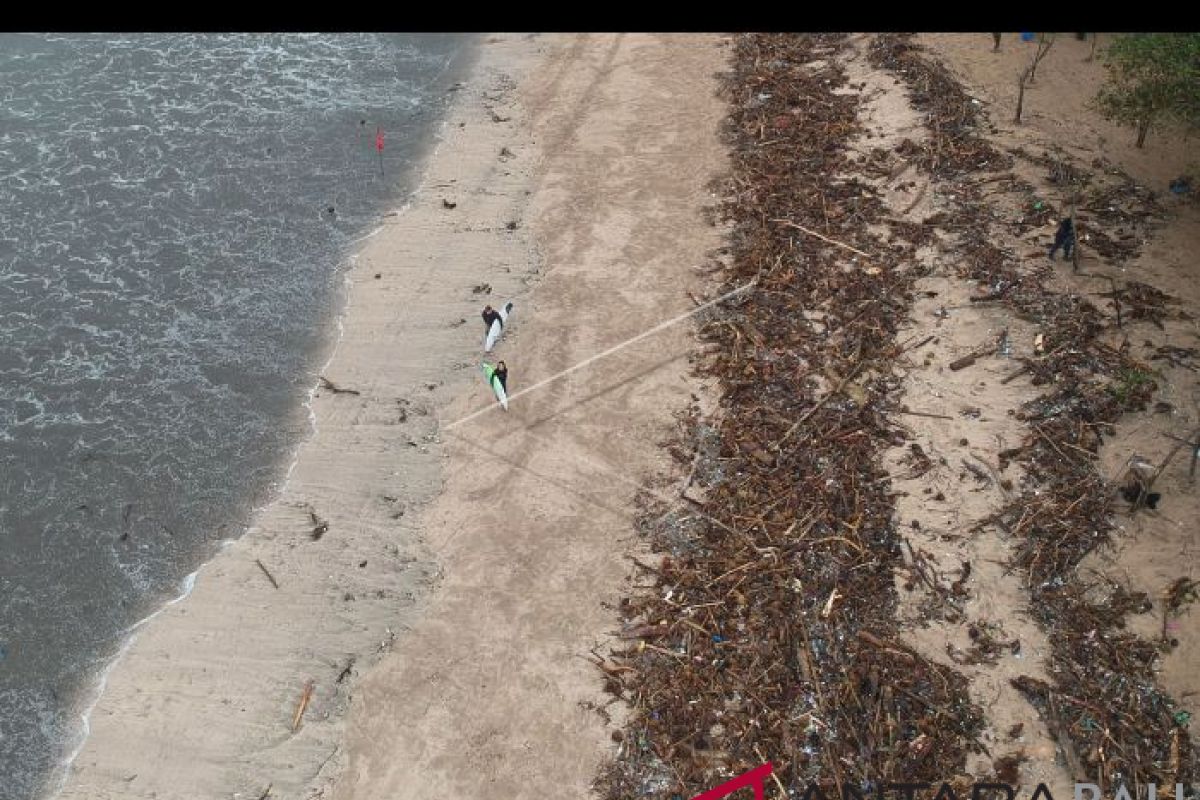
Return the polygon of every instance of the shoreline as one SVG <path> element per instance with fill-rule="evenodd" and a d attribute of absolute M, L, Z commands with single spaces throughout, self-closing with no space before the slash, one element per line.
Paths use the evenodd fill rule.
<path fill-rule="evenodd" d="M 179 580 L 179 592 L 123 631 L 121 641 L 115 652 L 80 691 L 87 698 L 81 702 L 79 741 L 55 771 L 63 781 L 90 736 L 90 716 L 105 690 L 109 676 L 129 651 L 141 629 L 169 608 L 189 598 L 199 574 L 255 526 L 254 520 L 285 494 L 303 447 L 316 432 L 317 420 L 313 402 L 321 388 L 321 379 L 335 359 L 345 331 L 345 318 L 348 314 L 353 272 L 360 257 L 370 241 L 387 229 L 387 219 L 404 215 L 424 188 L 431 161 L 444 140 L 453 101 L 449 101 L 427 144 L 412 162 L 401 183 L 409 187 L 399 203 L 383 210 L 374 226 L 348 243 L 348 253 L 339 258 L 333 269 L 335 278 L 340 276 L 334 299 L 326 340 L 315 351 L 314 356 L 326 355 L 320 366 L 313 371 L 314 379 L 294 412 L 280 421 L 285 425 L 290 416 L 303 414 L 309 428 L 289 456 L 281 477 L 270 484 L 268 500 L 252 505 L 245 518 L 249 520 L 239 535 L 219 540 L 208 558 Z M 458 65 L 446 69 L 455 77 L 464 78 L 451 85 L 460 88 L 474 71 L 481 49 L 481 41 L 466 43 Z M 42 789 L 42 794 L 53 797 L 63 790 L 61 785 L 53 790 Z M 48 782 L 59 780 L 52 774 Z"/>
<path fill-rule="evenodd" d="M 617 732 L 589 651 L 606 641 L 616 624 L 615 604 L 633 578 L 624 557 L 646 548 L 635 525 L 639 483 L 660 486 L 681 470 L 658 443 L 671 436 L 680 414 L 706 390 L 690 373 L 697 342 L 688 323 L 642 338 L 638 335 L 693 309 L 722 235 L 704 217 L 727 156 L 717 133 L 724 111 L 714 75 L 726 67 L 728 41 L 715 35 L 485 36 L 466 86 L 459 90 L 410 208 L 370 239 L 353 266 L 343 332 L 322 375 L 330 382 L 313 396 L 316 431 L 300 448 L 286 488 L 246 533 L 203 569 L 191 594 L 146 624 L 112 674 L 61 798 L 349 798 L 589 795 Z M 516 320 L 493 355 L 510 363 L 511 410 L 446 425 L 494 402 L 479 378 L 480 306 L 516 299 Z M 619 350 L 593 366 L 591 357 Z"/>
<path fill-rule="evenodd" d="M 719 36 L 618 34 L 546 37 L 549 53 L 516 89 L 531 148 L 513 149 L 512 163 L 537 162 L 527 215 L 517 229 L 529 229 L 544 271 L 496 353 L 510 364 L 510 412 L 478 415 L 484 389 L 447 407 L 448 480 L 427 511 L 424 528 L 430 549 L 446 573 L 421 616 L 357 688 L 348 726 L 345 768 L 324 799 L 591 796 L 603 764 L 616 750 L 618 708 L 603 693 L 603 678 L 590 657 L 618 625 L 614 607 L 632 579 L 626 556 L 645 552 L 636 521 L 641 489 L 682 480 L 679 465 L 657 444 L 671 436 L 680 415 L 705 389 L 690 370 L 697 343 L 690 323 L 659 329 L 660 324 L 696 309 L 694 292 L 707 292 L 697 270 L 721 244 L 721 230 L 705 222 L 704 209 L 713 202 L 708 183 L 726 168 L 726 152 L 717 135 L 724 110 L 714 75 L 725 68 L 728 52 Z"/>
<path fill-rule="evenodd" d="M 93 685 L 84 689 L 84 697 L 80 740 L 69 757 L 44 784 L 40 797 L 128 796 L 138 769 L 117 777 L 119 763 L 139 764 L 139 748 L 127 741 L 139 735 L 128 728 L 150 728 L 166 720 L 152 721 L 152 714 L 138 714 L 129 700 L 141 690 L 130 688 L 151 673 L 169 666 L 170 653 L 146 654 L 153 648 L 142 639 L 178 639 L 187 632 L 188 616 L 197 587 L 222 582 L 237 590 L 255 593 L 255 588 L 243 589 L 247 580 L 233 581 L 231 573 L 242 571 L 230 563 L 240 555 L 245 563 L 248 550 L 261 550 L 265 529 L 279 526 L 279 517 L 306 493 L 302 485 L 292 485 L 311 459 L 311 453 L 329 435 L 339 398 L 322 387 L 322 379 L 339 369 L 339 362 L 356 361 L 354 354 L 342 355 L 347 343 L 347 329 L 356 323 L 356 310 L 366 293 L 381 282 L 367 273 L 379 252 L 388 249 L 395 238 L 403 235 L 405 218 L 423 206 L 434 206 L 430 176 L 437 161 L 447 144 L 451 118 L 468 117 L 482 137 L 495 137 L 478 110 L 479 96 L 486 90 L 484 73 L 507 65 L 485 63 L 482 36 L 464 57 L 455 91 L 427 147 L 406 177 L 411 186 L 402 203 L 381 213 L 377 226 L 353 241 L 355 250 L 341 259 L 342 284 L 331 317 L 328 337 L 317 354 L 328 353 L 314 373 L 314 382 L 295 413 L 308 419 L 309 431 L 299 443 L 267 500 L 251 510 L 249 526 L 240 537 L 221 540 L 212 557 L 180 581 L 180 593 L 130 627 L 114 658 L 98 674 Z M 430 567 L 417 556 L 401 556 L 400 562 L 419 565 L 401 578 L 407 607 L 396 609 L 381 601 L 354 620 L 387 636 L 394 635 L 388 621 L 397 626 L 412 610 Z M 440 480 L 440 464 L 411 465 L 422 487 L 392 493 L 405 513 L 417 510 L 431 499 Z M 447 368 L 437 376 L 437 391 L 420 390 L 441 406 L 462 382 Z M 155 769 L 165 781 L 175 769 L 169 761 L 191 759 L 183 745 L 176 754 L 162 753 Z M 462 306 L 460 286 L 445 288 L 439 300 L 442 309 Z M 367 646 L 373 637 L 361 638 L 352 660 L 365 664 L 371 655 Z M 467 355 L 461 335 L 454 338 L 460 340 L 442 347 L 445 355 Z M 210 621 L 191 622 L 197 632 L 215 633 Z M 179 797 L 195 797 L 198 790 L 174 785 Z M 184 681 L 167 682 L 159 691 L 175 692 Z M 409 380 L 409 394 L 425 399 L 415 392 L 420 381 Z M 420 404 L 418 414 L 430 417 L 428 406 Z M 405 376 L 392 376 L 393 384 L 405 382 Z M 405 547 L 418 550 L 418 543 L 407 540 Z M 428 455 L 430 449 L 420 444 L 420 455 Z M 214 657 L 209 667 L 220 667 L 220 659 Z M 249 566 L 257 573 L 255 559 L 249 559 Z M 334 379 L 339 386 L 347 386 L 343 379 Z M 163 631 L 168 624 L 174 629 L 170 634 Z M 278 530 L 265 538 L 276 539 Z M 402 405 L 408 405 L 408 398 L 400 398 Z M 212 604 L 203 598 L 194 602 Z M 149 787 L 140 794 L 154 793 Z M 359 545 L 379 542 L 358 541 Z"/>
<path fill-rule="evenodd" d="M 387 220 L 405 214 L 424 188 L 431 162 L 444 140 L 455 101 L 449 100 L 442 113 L 442 118 L 432 130 L 429 142 L 418 154 L 404 174 L 400 186 L 408 186 L 399 203 L 383 208 L 374 226 L 348 243 L 348 252 L 339 258 L 333 269 L 335 278 L 340 277 L 335 293 L 325 339 L 314 352 L 314 361 L 324 355 L 324 360 L 313 371 L 313 380 L 294 411 L 282 418 L 280 424 L 288 424 L 290 417 L 303 415 L 309 427 L 290 454 L 280 477 L 268 486 L 268 499 L 253 505 L 245 516 L 248 521 L 239 535 L 218 540 L 208 558 L 178 581 L 179 592 L 124 630 L 116 651 L 80 691 L 78 741 L 43 785 L 38 796 L 53 798 L 61 796 L 73 765 L 91 737 L 90 717 L 103 696 L 110 676 L 126 657 L 142 629 L 173 606 L 189 598 L 201 573 L 217 560 L 225 556 L 231 547 L 255 528 L 257 519 L 286 494 L 303 448 L 316 434 L 318 421 L 313 402 L 321 390 L 321 379 L 334 361 L 345 334 L 345 319 L 349 313 L 353 276 L 359 259 L 370 242 L 388 228 Z M 466 43 L 458 65 L 447 69 L 451 76 L 462 78 L 451 86 L 462 87 L 474 72 L 480 56 L 482 36 L 476 35 L 477 41 Z"/>

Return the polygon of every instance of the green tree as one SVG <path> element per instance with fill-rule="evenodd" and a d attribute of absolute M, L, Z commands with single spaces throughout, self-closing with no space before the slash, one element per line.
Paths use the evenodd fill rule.
<path fill-rule="evenodd" d="M 1108 76 L 1096 98 L 1096 106 L 1103 115 L 1118 123 L 1137 127 L 1137 148 L 1143 147 L 1148 132 L 1152 126 L 1178 125 L 1190 128 L 1200 127 L 1200 33 L 1140 33 L 1117 36 L 1104 52 L 1103 59 Z"/>

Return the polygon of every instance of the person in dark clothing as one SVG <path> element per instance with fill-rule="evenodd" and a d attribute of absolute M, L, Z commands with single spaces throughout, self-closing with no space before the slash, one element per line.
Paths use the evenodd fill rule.
<path fill-rule="evenodd" d="M 502 387 L 507 394 L 507 387 L 506 383 L 508 372 L 504 361 L 499 361 L 496 366 L 494 376 L 499 380 Z"/>
<path fill-rule="evenodd" d="M 500 314 L 489 305 L 487 305 L 482 312 L 482 317 L 485 324 L 485 330 L 490 330 L 492 325 L 496 320 L 500 320 Z"/>
<path fill-rule="evenodd" d="M 1063 219 L 1060 223 L 1055 236 L 1054 242 L 1049 252 L 1049 256 L 1050 260 L 1054 260 L 1055 253 L 1061 248 L 1064 253 L 1064 257 L 1069 260 L 1071 257 L 1075 242 L 1075 232 L 1071 218 L 1068 217 Z"/>

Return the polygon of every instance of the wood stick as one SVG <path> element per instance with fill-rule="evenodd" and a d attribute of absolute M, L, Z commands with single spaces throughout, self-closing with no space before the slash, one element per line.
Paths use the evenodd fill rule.
<path fill-rule="evenodd" d="M 323 388 L 324 388 L 335 394 L 341 394 L 360 395 L 360 391 L 349 389 L 345 389 L 338 386 L 331 381 L 320 375 L 319 380 Z"/>
<path fill-rule="evenodd" d="M 326 765 L 336 754 L 340 748 L 340 745 L 335 745 L 329 756 L 326 757 L 318 768 L 316 774 L 319 775 Z"/>
<path fill-rule="evenodd" d="M 292 732 L 295 733 L 299 728 L 303 716 L 312 696 L 315 687 L 313 680 L 308 680 L 305 685 L 300 699 L 294 714 L 291 727 Z"/>
<path fill-rule="evenodd" d="M 1120 300 L 1121 290 L 1118 290 L 1114 279 L 1110 276 L 1105 276 L 1110 283 L 1112 290 L 1112 298 L 1117 318 L 1117 326 L 1122 328 L 1122 314 Z"/>
<path fill-rule="evenodd" d="M 775 449 L 778 453 L 782 445 L 803 423 L 824 406 L 827 401 L 840 392 L 857 373 L 864 362 L 859 361 L 851 371 L 828 393 L 796 422 L 789 429 L 776 444 Z"/>
<path fill-rule="evenodd" d="M 1018 76 L 1018 94 L 1014 124 L 1020 124 L 1022 115 L 1024 96 L 1027 81 L 1030 75 L 1030 69 L 1026 67 L 1026 70 Z"/>
<path fill-rule="evenodd" d="M 781 219 L 773 219 L 772 221 L 777 223 L 784 224 L 802 231 L 829 243 L 843 248 L 869 259 L 873 257 L 858 249 L 839 241 L 833 239 L 811 230 L 789 220 Z"/>
<path fill-rule="evenodd" d="M 969 462 L 965 459 L 960 459 L 963 466 L 975 476 L 979 480 L 991 485 L 994 481 L 987 471 L 976 465 Z"/>
<path fill-rule="evenodd" d="M 1041 427 L 1035 424 L 1032 427 L 1039 437 L 1053 448 L 1064 461 L 1071 462 L 1071 460 L 1045 432 L 1041 428 Z"/>
<path fill-rule="evenodd" d="M 987 355 L 994 351 L 995 346 L 990 344 L 987 348 L 981 349 L 955 360 L 949 364 L 949 368 L 953 371 L 957 371 L 973 364 L 979 358 Z"/>
<path fill-rule="evenodd" d="M 1085 774 L 1081 761 L 1076 753 L 1070 737 L 1068 727 L 1064 722 L 1053 689 L 1048 694 L 1049 723 L 1048 727 L 1061 748 L 1072 774 L 1079 775 Z"/>
<path fill-rule="evenodd" d="M 906 410 L 897 410 L 893 413 L 938 419 L 953 420 L 954 417 L 947 415 L 925 412 Z"/>
<path fill-rule="evenodd" d="M 856 635 L 862 641 L 877 649 L 883 650 L 893 654 L 901 656 L 911 663 L 916 662 L 912 654 L 906 651 L 898 649 L 890 643 L 882 640 L 867 631 L 859 631 Z"/>
<path fill-rule="evenodd" d="M 698 445 L 696 451 L 693 457 L 691 466 L 685 481 L 683 483 L 680 491 L 681 495 L 687 492 L 695 479 L 695 476 L 701 462 L 702 456 Z"/>
<path fill-rule="evenodd" d="M 901 214 L 904 215 L 908 214 L 923 198 L 929 186 L 928 181 L 922 185 L 914 199 L 902 210 Z"/>
<path fill-rule="evenodd" d="M 806 621 L 801 619 L 798 628 L 801 638 L 800 652 L 802 652 L 804 668 L 810 679 L 814 692 L 818 712 L 823 722 L 826 722 L 826 708 L 819 675 L 811 663 L 811 645 L 807 634 Z M 826 762 L 831 768 L 838 791 L 838 797 L 843 796 L 842 788 L 843 780 L 838 763 L 833 757 L 827 737 L 822 737 L 822 748 L 826 757 Z"/>
<path fill-rule="evenodd" d="M 1162 602 L 1162 612 L 1161 639 L 1167 641 L 1168 624 L 1170 608 L 1169 607 L 1169 599 L 1171 590 L 1169 586 L 1162 590 L 1161 594 Z"/>
<path fill-rule="evenodd" d="M 650 649 L 665 655 L 678 659 L 685 659 L 685 657 L 678 653 L 646 642 L 640 639 L 639 643 L 638 650 Z"/>
<path fill-rule="evenodd" d="M 279 589 L 280 587 L 277 581 L 260 559 L 256 559 L 256 563 L 258 566 L 266 576 L 275 589 Z"/>
<path fill-rule="evenodd" d="M 1074 205 L 1072 205 L 1071 215 L 1073 243 L 1071 261 L 1072 259 L 1072 272 L 1079 275 L 1080 249 L 1080 242 L 1082 238 L 1076 218 Z"/>
<path fill-rule="evenodd" d="M 776 785 L 779 792 L 779 797 L 785 800 L 789 797 L 789 795 L 777 774 L 772 769 L 771 775 Z M 755 744 L 754 749 L 761 762 L 767 763 L 767 760 L 757 744 Z"/>
<path fill-rule="evenodd" d="M 1148 494 L 1156 481 L 1185 443 L 1192 444 L 1200 434 L 1200 428 L 1196 428 L 1188 437 L 1186 442 L 1178 442 L 1171 450 L 1157 468 L 1151 478 L 1146 484 L 1144 494 Z M 1194 471 L 1194 464 L 1197 456 L 1195 450 L 1193 450 L 1193 473 Z"/>
<path fill-rule="evenodd" d="M 919 342 L 911 346 L 905 348 L 900 352 L 907 352 L 918 349 L 922 347 L 934 339 L 934 335 L 927 336 Z"/>
<path fill-rule="evenodd" d="M 1002 384 L 1007 384 L 1018 377 L 1030 371 L 1029 365 L 1025 365 L 1018 370 L 1008 375 L 999 382 Z"/>

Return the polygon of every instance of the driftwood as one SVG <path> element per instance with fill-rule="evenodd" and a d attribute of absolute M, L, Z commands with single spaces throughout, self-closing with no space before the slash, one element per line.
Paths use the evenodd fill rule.
<path fill-rule="evenodd" d="M 301 724 L 303 716 L 309 704 L 313 694 L 315 686 L 314 681 L 310 680 L 306 682 L 296 708 L 292 719 L 291 728 L 293 733 L 297 732 Z"/>
<path fill-rule="evenodd" d="M 361 394 L 359 391 L 350 389 L 345 389 L 338 386 L 323 376 L 320 376 L 319 380 L 322 387 L 334 394 L 347 394 L 356 396 Z"/>
<path fill-rule="evenodd" d="M 955 419 L 954 417 L 947 415 L 928 412 L 924 412 L 907 409 L 900 409 L 893 412 L 895 413 L 912 416 L 916 416 L 937 419 L 951 420 Z"/>
<path fill-rule="evenodd" d="M 698 369 L 722 389 L 722 419 L 715 427 L 719 446 L 703 454 L 704 496 L 685 514 L 643 494 L 642 532 L 663 563 L 643 572 L 618 608 L 625 630 L 652 634 L 615 640 L 596 672 L 608 692 L 633 706 L 617 757 L 597 786 L 604 799 L 691 797 L 769 760 L 790 793 L 817 782 L 826 796 L 884 781 L 935 782 L 966 772 L 967 754 L 982 749 L 983 711 L 972 702 L 963 672 L 902 647 L 895 576 L 908 566 L 912 584 L 930 588 L 941 620 L 968 589 L 969 566 L 948 581 L 919 550 L 908 557 L 896 528 L 894 491 L 879 455 L 900 438 L 898 382 L 884 376 L 904 349 L 896 342 L 910 313 L 920 270 L 850 269 L 843 250 L 890 264 L 911 264 L 937 230 L 955 233 L 952 249 L 962 277 L 986 288 L 1005 309 L 1039 325 L 1051 352 L 1025 360 L 1033 383 L 1046 391 L 1015 411 L 1028 436 L 1000 459 L 1022 461 L 1021 488 L 999 479 L 1006 496 L 999 510 L 970 527 L 996 526 L 1009 534 L 1011 568 L 1028 591 L 1031 614 L 1047 631 L 1046 671 L 1055 684 L 1024 685 L 1046 697 L 1040 708 L 1079 778 L 1110 786 L 1118 775 L 1134 787 L 1155 783 L 1168 763 L 1190 784 L 1190 738 L 1152 672 L 1160 642 L 1136 638 L 1123 624 L 1130 602 L 1095 603 L 1077 564 L 1114 535 L 1111 486 L 1096 469 L 1100 430 L 1147 403 L 1154 391 L 1147 366 L 1103 342 L 1109 318 L 1084 297 L 1046 286 L 1043 271 L 1006 253 L 991 234 L 998 222 L 972 183 L 1011 168 L 1012 160 L 985 139 L 983 109 L 906 35 L 881 34 L 867 45 L 867 60 L 906 84 L 927 134 L 895 147 L 904 162 L 956 198 L 953 212 L 918 223 L 895 219 L 870 181 L 896 169 L 887 153 L 850 163 L 848 145 L 862 137 L 861 96 L 847 89 L 842 57 L 858 44 L 839 34 L 756 34 L 736 37 L 726 81 L 730 173 L 717 218 L 729 225 L 727 286 L 753 281 L 752 295 L 714 310 L 699 336 L 715 349 Z M 688 454 L 702 438 L 695 407 L 680 423 L 679 451 Z M 1147 314 L 1164 301 L 1146 290 L 1135 291 Z M 813 380 L 812 364 L 822 364 L 829 383 Z M 999 639 L 964 660 L 988 657 Z M 1126 286 L 1121 305 L 1131 307 L 1135 290 Z M 912 451 L 915 468 L 931 462 Z"/>
<path fill-rule="evenodd" d="M 799 230 L 824 241 L 842 248 L 869 259 L 872 258 L 868 253 L 837 240 L 821 234 L 787 219 L 774 219 L 773 222 L 780 223 Z"/>
<path fill-rule="evenodd" d="M 275 589 L 279 590 L 280 586 L 276 579 L 260 559 L 256 559 L 256 563 L 260 569 L 268 579 Z"/>
<path fill-rule="evenodd" d="M 988 347 L 981 348 L 950 363 L 949 368 L 953 371 L 957 371 L 974 364 L 978 358 L 986 356 L 995 352 L 995 345 L 989 345 Z"/>

